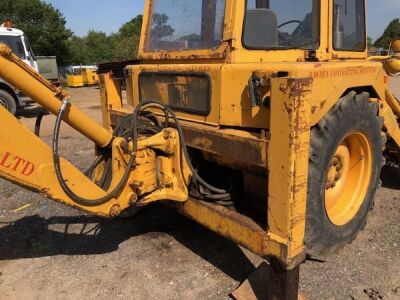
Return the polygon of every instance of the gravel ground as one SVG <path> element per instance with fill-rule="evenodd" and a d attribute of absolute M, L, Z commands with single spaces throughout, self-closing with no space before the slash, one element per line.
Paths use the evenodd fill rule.
<path fill-rule="evenodd" d="M 84 214 L 63 206 L 4 181 L 0 180 L 1 197 L 0 218 L 0 293 L 2 299 L 153 299 L 229 299 L 229 295 L 243 279 L 263 261 L 257 256 L 216 235 L 164 206 L 156 205 L 144 209 L 132 220 L 106 220 Z M 378 190 L 375 207 L 371 213 L 366 228 L 352 244 L 330 258 L 328 262 L 307 261 L 301 268 L 301 287 L 311 299 L 400 299 L 400 226 L 398 221 L 400 213 L 400 183 L 397 169 L 385 167 L 382 174 L 383 186 Z M 83 166 L 90 162 L 93 153 L 92 144 L 65 126 L 61 143 L 61 153 L 76 165 Z M 93 118 L 101 120 L 98 103 L 98 88 L 83 88 L 70 91 L 76 103 Z M 48 115 L 43 122 L 42 137 L 46 142 L 50 142 L 54 118 Z M 20 122 L 33 129 L 34 119 L 29 116 L 35 112 L 33 107 L 31 113 L 25 112 Z"/>

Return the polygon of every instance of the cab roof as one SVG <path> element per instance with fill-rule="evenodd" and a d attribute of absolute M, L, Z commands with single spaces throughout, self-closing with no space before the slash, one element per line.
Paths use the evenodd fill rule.
<path fill-rule="evenodd" d="M 0 27 L 0 35 L 17 36 L 19 36 L 24 35 L 23 31 L 22 31 L 18 29 L 12 28 Z"/>

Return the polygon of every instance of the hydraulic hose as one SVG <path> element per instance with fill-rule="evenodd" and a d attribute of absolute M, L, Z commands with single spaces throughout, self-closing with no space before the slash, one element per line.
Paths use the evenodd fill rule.
<path fill-rule="evenodd" d="M 64 114 L 70 102 L 66 99 L 64 99 L 61 107 L 58 113 L 54 129 L 53 140 L 52 139 L 53 160 L 57 178 L 60 185 L 67 196 L 78 204 L 84 206 L 96 206 L 101 205 L 106 203 L 112 199 L 117 197 L 119 192 L 124 188 L 129 178 L 130 173 L 135 163 L 135 157 L 133 154 L 130 158 L 127 166 L 123 176 L 118 184 L 113 190 L 102 197 L 97 199 L 86 199 L 78 195 L 71 190 L 67 184 L 65 179 L 63 176 L 60 163 L 59 150 L 58 144 L 60 129 Z"/>
<path fill-rule="evenodd" d="M 121 136 L 127 140 L 131 138 L 133 143 L 133 149 L 130 158 L 123 176 L 118 184 L 113 190 L 102 197 L 97 199 L 86 199 L 73 192 L 66 182 L 61 169 L 58 144 L 61 125 L 64 115 L 69 104 L 69 100 L 65 99 L 57 115 L 52 142 L 53 158 L 57 178 L 61 187 L 68 197 L 78 204 L 84 206 L 94 206 L 101 205 L 117 197 L 120 192 L 126 185 L 131 171 L 135 166 L 135 158 L 138 147 L 139 133 L 139 118 L 144 114 L 146 109 L 151 108 L 161 109 L 164 113 L 165 119 L 164 127 L 168 127 L 170 117 L 174 120 L 178 133 L 183 153 L 193 177 L 192 181 L 198 188 L 199 194 L 206 200 L 220 205 L 227 206 L 233 205 L 231 194 L 227 191 L 213 186 L 205 181 L 198 173 L 192 163 L 189 155 L 183 130 L 175 113 L 171 108 L 155 101 L 147 101 L 143 102 L 136 107 L 132 115 L 123 118 L 114 131 L 114 136 Z M 106 189 L 110 186 L 112 178 L 112 159 L 107 159 L 103 156 L 97 158 L 90 168 L 85 173 L 91 178 L 95 168 L 103 161 L 105 161 L 105 169 L 101 178 L 98 184 L 100 188 Z M 153 115 L 150 113 L 146 120 L 153 122 L 154 126 L 141 126 L 141 134 L 153 135 L 159 133 L 161 126 L 157 119 L 151 120 Z"/>
<path fill-rule="evenodd" d="M 164 113 L 167 120 L 171 116 L 175 123 L 177 128 L 179 137 L 181 144 L 182 150 L 187 163 L 192 173 L 194 179 L 201 185 L 206 188 L 213 193 L 216 195 L 202 195 L 206 198 L 217 201 L 221 203 L 224 199 L 227 200 L 231 200 L 231 195 L 227 191 L 213 186 L 208 183 L 199 175 L 197 171 L 194 167 L 192 163 L 188 153 L 186 141 L 184 135 L 183 130 L 175 113 L 172 109 L 167 106 L 155 101 L 145 101 L 137 106 L 133 114 L 133 124 L 135 124 L 141 112 L 142 111 L 148 108 L 153 107 L 161 109 Z M 136 141 L 137 131 L 134 126 L 133 135 L 133 140 Z M 136 148 L 134 144 L 134 152 Z M 229 202 L 228 204 L 230 205 L 233 203 Z"/>

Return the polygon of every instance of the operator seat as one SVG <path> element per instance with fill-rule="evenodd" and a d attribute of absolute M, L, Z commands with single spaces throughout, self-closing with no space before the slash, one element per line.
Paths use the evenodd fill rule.
<path fill-rule="evenodd" d="M 257 8 L 255 9 L 248 9 L 245 20 L 244 37 L 243 41 L 245 46 L 249 48 L 261 49 L 278 47 L 278 22 L 277 15 L 271 9 Z"/>

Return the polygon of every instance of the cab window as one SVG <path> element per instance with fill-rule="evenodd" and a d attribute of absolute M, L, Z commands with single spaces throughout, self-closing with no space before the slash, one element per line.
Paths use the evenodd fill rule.
<path fill-rule="evenodd" d="M 356 51 L 364 51 L 366 47 L 365 13 L 364 0 L 334 0 L 333 37 L 333 45 L 335 50 Z"/>
<path fill-rule="evenodd" d="M 0 34 L 0 43 L 3 43 L 10 47 L 14 53 L 22 59 L 24 59 L 26 58 L 24 46 L 23 44 L 20 36 L 1 36 Z"/>
<path fill-rule="evenodd" d="M 244 24 L 243 41 L 244 46 L 249 49 L 317 49 L 319 46 L 319 0 L 247 0 L 247 10 Z"/>

